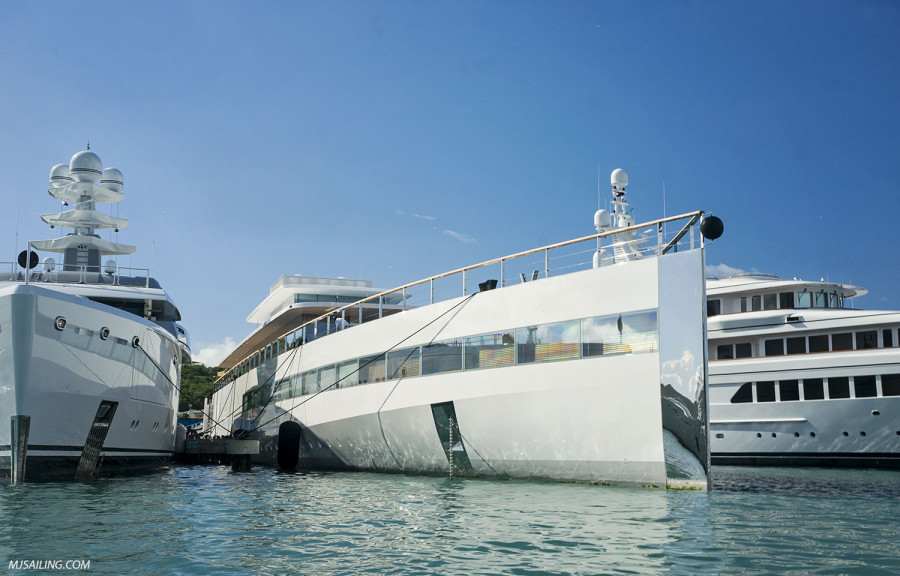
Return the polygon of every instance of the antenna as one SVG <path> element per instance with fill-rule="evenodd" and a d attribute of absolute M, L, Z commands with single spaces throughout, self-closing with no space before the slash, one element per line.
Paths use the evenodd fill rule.
<path fill-rule="evenodd" d="M 21 175 L 19 179 L 17 209 L 16 226 L 15 243 L 14 250 L 13 254 L 18 254 L 19 225 L 20 216 L 21 200 Z"/>

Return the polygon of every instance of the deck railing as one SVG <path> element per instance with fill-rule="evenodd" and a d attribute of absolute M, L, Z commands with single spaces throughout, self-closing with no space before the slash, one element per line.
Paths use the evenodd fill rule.
<path fill-rule="evenodd" d="M 56 264 L 54 268 L 50 270 L 45 269 L 40 263 L 36 268 L 22 269 L 17 262 L 0 262 L 0 270 L 8 270 L 8 273 L 0 273 L 0 281 L 31 283 L 68 283 L 110 285 L 122 285 L 123 279 L 129 279 L 134 282 L 127 284 L 136 286 L 141 285 L 146 288 L 150 288 L 150 270 L 146 268 L 123 267 L 117 266 L 109 270 L 102 266 L 90 266 L 86 265 L 68 266 L 61 270 L 62 264 Z"/>

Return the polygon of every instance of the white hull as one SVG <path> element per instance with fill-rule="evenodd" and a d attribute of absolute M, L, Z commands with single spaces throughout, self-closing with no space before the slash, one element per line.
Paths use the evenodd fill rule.
<path fill-rule="evenodd" d="M 769 358 L 737 359 L 710 363 L 711 456 L 715 464 L 784 465 L 855 466 L 900 467 L 900 396 L 884 396 L 880 376 L 884 374 L 900 374 L 900 348 L 883 348 Z M 851 378 L 850 398 L 801 399 L 795 401 L 759 402 L 732 403 L 731 399 L 746 382 L 812 379 Z M 854 378 L 874 375 L 877 384 L 875 397 L 855 397 Z"/>
<path fill-rule="evenodd" d="M 279 382 L 305 371 L 397 348 L 410 347 L 533 326 L 648 311 L 658 312 L 658 345 L 643 350 L 596 356 L 578 353 L 566 359 L 402 377 L 345 388 L 340 387 L 270 402 L 252 423 L 261 441 L 261 460 L 283 464 L 286 451 L 299 450 L 299 467 L 325 467 L 392 472 L 535 478 L 653 486 L 705 484 L 707 467 L 704 306 L 702 250 L 697 250 L 538 280 L 425 306 L 356 326 L 307 343 L 242 375 L 215 393 L 212 417 L 227 429 L 240 410 L 245 391 Z"/>
<path fill-rule="evenodd" d="M 114 414 L 100 452 L 101 471 L 127 471 L 157 465 L 168 460 L 174 451 L 179 369 L 178 345 L 173 336 L 155 324 L 128 313 L 41 286 L 16 284 L 0 289 L 0 474 L 10 475 L 11 449 L 17 439 L 11 437 L 11 419 L 24 416 L 29 418 L 25 479 L 72 478 L 81 457 L 101 401 L 116 402 Z M 53 324 L 58 316 L 66 319 L 65 329 L 57 330 Z M 102 327 L 109 328 L 109 338 L 100 337 Z M 139 347 L 134 347 L 134 337 L 139 338 Z"/>

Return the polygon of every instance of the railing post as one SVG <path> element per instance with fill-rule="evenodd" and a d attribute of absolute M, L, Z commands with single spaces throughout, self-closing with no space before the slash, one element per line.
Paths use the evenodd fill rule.
<path fill-rule="evenodd" d="M 433 277 L 430 281 L 430 304 L 434 304 L 434 279 Z"/>
<path fill-rule="evenodd" d="M 379 296 L 379 318 L 383 318 L 383 306 L 384 298 L 383 296 Z"/>
<path fill-rule="evenodd" d="M 658 235 L 657 233 L 658 238 L 657 247 L 657 256 L 661 256 L 664 242 L 663 231 L 663 224 L 658 222 L 657 226 L 658 230 L 657 229 Z"/>
<path fill-rule="evenodd" d="M 466 286 L 467 270 L 463 270 L 462 274 L 463 282 L 463 295 L 466 295 Z"/>
<path fill-rule="evenodd" d="M 549 261 L 549 249 L 545 249 L 545 278 L 549 278 L 550 276 Z"/>
<path fill-rule="evenodd" d="M 501 259 L 500 266 L 500 286 L 503 287 L 505 286 L 505 259 Z"/>
<path fill-rule="evenodd" d="M 404 286 L 402 290 L 402 307 L 403 311 L 407 311 L 406 302 L 406 287 Z"/>

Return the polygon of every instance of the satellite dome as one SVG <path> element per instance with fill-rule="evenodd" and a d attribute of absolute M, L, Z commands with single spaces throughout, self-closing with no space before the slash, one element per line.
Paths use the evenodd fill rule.
<path fill-rule="evenodd" d="M 116 192 L 120 192 L 124 189 L 123 182 L 123 175 L 118 169 L 110 167 L 103 170 L 100 181 L 100 185 Z"/>
<path fill-rule="evenodd" d="M 615 169 L 611 174 L 611 186 L 622 188 L 628 185 L 628 180 L 627 173 L 622 169 Z"/>
<path fill-rule="evenodd" d="M 50 170 L 49 184 L 55 188 L 62 187 L 73 182 L 74 181 L 70 174 L 68 165 L 64 164 L 57 164 Z"/>
<path fill-rule="evenodd" d="M 77 152 L 70 160 L 70 174 L 75 180 L 83 182 L 95 182 L 99 180 L 101 176 L 102 163 L 99 157 L 94 153 L 88 150 Z"/>

